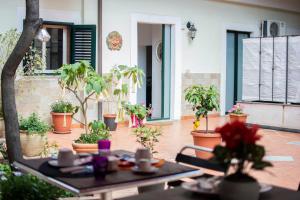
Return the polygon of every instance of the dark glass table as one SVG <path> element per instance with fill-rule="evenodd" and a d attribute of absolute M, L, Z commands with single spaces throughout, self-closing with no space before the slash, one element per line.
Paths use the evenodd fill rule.
<path fill-rule="evenodd" d="M 151 192 L 135 196 L 119 199 L 122 200 L 152 200 L 156 198 L 154 197 L 159 197 L 159 199 L 168 200 L 219 200 L 219 196 L 207 196 L 199 194 L 197 194 L 187 191 L 180 187 L 177 188 L 163 191 Z M 300 192 L 295 191 L 278 187 L 274 187 L 271 191 L 264 193 L 261 194 L 259 200 L 299 200 L 300 198 Z"/>
<path fill-rule="evenodd" d="M 15 167 L 24 172 L 32 174 L 42 179 L 51 184 L 72 192 L 79 196 L 83 196 L 93 194 L 101 194 L 103 199 L 109 199 L 112 191 L 134 187 L 147 186 L 177 180 L 184 178 L 193 177 L 201 175 L 203 172 L 197 169 L 171 162 L 167 162 L 161 167 L 159 169 L 158 173 L 147 175 L 134 174 L 131 170 L 121 170 L 117 172 L 107 174 L 105 178 L 101 180 L 97 179 L 91 174 L 83 174 L 77 175 L 63 174 L 56 168 L 49 166 L 47 162 L 51 158 L 44 158 L 40 159 L 22 160 L 14 163 Z M 119 150 L 112 153 L 116 155 L 128 154 L 132 154 L 131 152 Z"/>

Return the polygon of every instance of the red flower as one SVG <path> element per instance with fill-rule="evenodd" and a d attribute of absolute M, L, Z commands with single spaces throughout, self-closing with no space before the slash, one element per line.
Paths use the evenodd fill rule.
<path fill-rule="evenodd" d="M 233 150 L 240 146 L 240 145 L 247 144 L 255 144 L 257 140 L 258 140 L 262 137 L 258 135 L 257 136 L 257 132 L 259 128 L 259 127 L 255 125 L 249 128 L 247 127 L 245 123 L 240 122 L 236 121 L 237 122 L 229 123 L 226 124 L 222 127 L 220 127 L 215 130 L 216 132 L 221 134 L 222 140 L 224 141 L 227 148 Z"/>

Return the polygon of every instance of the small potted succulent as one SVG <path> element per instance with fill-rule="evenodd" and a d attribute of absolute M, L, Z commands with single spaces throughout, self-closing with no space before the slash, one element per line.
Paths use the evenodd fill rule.
<path fill-rule="evenodd" d="M 144 125 L 144 120 L 145 120 L 147 116 L 151 115 L 152 110 L 148 108 L 145 107 L 147 106 L 140 104 L 135 104 L 133 105 L 129 103 L 124 103 L 123 106 L 127 114 L 130 116 L 131 120 L 132 128 L 136 128 Z"/>
<path fill-rule="evenodd" d="M 24 155 L 28 157 L 32 157 L 41 155 L 44 149 L 45 144 L 47 143 L 47 137 L 46 133 L 50 130 L 50 126 L 39 118 L 39 117 L 36 113 L 32 113 L 28 118 L 21 118 L 19 124 L 20 134 L 21 146 L 23 154 Z"/>
<path fill-rule="evenodd" d="M 95 120 L 89 124 L 89 134 L 81 134 L 81 135 L 78 139 L 74 141 L 72 145 L 74 150 L 78 153 L 93 153 L 98 152 L 98 141 L 101 140 L 107 141 L 104 143 L 108 143 L 108 141 L 110 137 L 110 131 L 107 127 L 104 122 Z M 110 145 L 110 140 L 109 142 L 109 147 Z"/>
<path fill-rule="evenodd" d="M 220 134 L 216 133 L 212 130 L 208 130 L 208 112 L 215 110 L 219 111 L 219 94 L 216 87 L 212 86 L 193 85 L 185 89 L 185 99 L 188 103 L 192 104 L 192 108 L 195 112 L 194 131 L 191 132 L 195 145 L 209 148 L 213 148 L 217 145 L 221 143 L 221 138 Z M 212 153 L 196 151 L 196 155 L 204 159 L 212 158 Z M 200 124 L 200 118 L 203 117 L 206 119 L 206 130 L 197 130 Z"/>
<path fill-rule="evenodd" d="M 78 107 L 74 107 L 70 102 L 62 101 L 63 100 L 55 102 L 51 106 L 51 112 L 54 129 L 54 131 L 52 132 L 59 134 L 66 134 L 71 133 L 72 117 L 78 110 Z"/>
<path fill-rule="evenodd" d="M 222 139 L 226 145 L 219 145 L 214 148 L 214 159 L 226 168 L 233 172 L 222 180 L 219 186 L 219 192 L 221 200 L 258 200 L 260 187 L 257 181 L 247 173 L 251 169 L 258 170 L 262 170 L 273 165 L 271 163 L 263 160 L 265 154 L 265 150 L 263 146 L 257 144 L 257 141 L 262 137 L 257 134 L 258 126 L 247 127 L 245 123 L 235 121 L 235 122 L 226 124 L 222 127 L 216 129 L 215 131 L 221 134 Z"/>
<path fill-rule="evenodd" d="M 136 142 L 137 142 L 142 146 L 145 148 L 149 149 L 152 155 L 158 152 L 155 150 L 155 146 L 159 141 L 159 139 L 158 139 L 162 134 L 162 133 L 161 129 L 157 128 L 150 127 L 144 126 L 140 126 L 133 130 L 135 137 L 136 135 Z"/>
<path fill-rule="evenodd" d="M 228 111 L 230 120 L 230 122 L 238 121 L 246 123 L 248 115 L 243 112 L 243 108 L 241 104 L 237 104 L 235 105 Z"/>

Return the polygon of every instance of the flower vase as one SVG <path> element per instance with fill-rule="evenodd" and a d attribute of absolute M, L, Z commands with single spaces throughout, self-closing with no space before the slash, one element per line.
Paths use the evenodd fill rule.
<path fill-rule="evenodd" d="M 260 187 L 257 181 L 253 178 L 247 175 L 243 174 L 234 174 L 224 178 L 221 182 L 219 186 L 219 195 L 221 200 L 258 200 L 259 198 L 259 193 Z"/>
<path fill-rule="evenodd" d="M 138 126 L 138 120 L 136 115 L 132 114 L 131 117 L 132 126 L 130 127 L 134 128 L 137 128 Z"/>

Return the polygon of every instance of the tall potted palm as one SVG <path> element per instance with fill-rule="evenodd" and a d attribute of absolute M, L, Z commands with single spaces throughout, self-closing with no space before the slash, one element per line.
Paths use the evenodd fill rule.
<path fill-rule="evenodd" d="M 211 148 L 213 149 L 215 146 L 221 143 L 221 139 L 220 134 L 216 133 L 212 130 L 208 130 L 208 113 L 214 110 L 219 111 L 219 94 L 217 88 L 213 86 L 193 85 L 185 89 L 185 99 L 188 103 L 192 104 L 192 108 L 195 113 L 194 129 L 191 133 L 193 137 L 194 143 L 195 145 L 200 146 Z M 211 153 L 196 151 L 196 156 L 206 159 L 213 157 Z M 200 118 L 202 117 L 206 119 L 206 125 L 205 130 L 198 130 L 200 123 Z"/>

